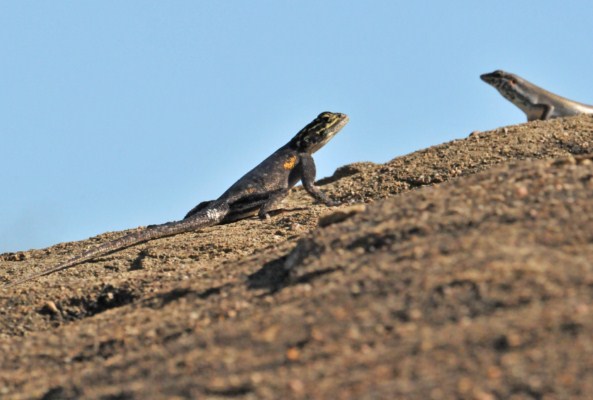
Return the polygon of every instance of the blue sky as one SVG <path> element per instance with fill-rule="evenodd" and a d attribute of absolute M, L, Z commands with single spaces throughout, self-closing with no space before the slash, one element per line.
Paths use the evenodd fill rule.
<path fill-rule="evenodd" d="M 46 1 L 8 0 L 0 2 L 0 181 L 0 252 L 24 250 L 90 237 L 100 233 L 179 219 L 199 201 L 216 198 L 234 181 L 284 143 L 322 110 L 349 113 L 351 123 L 316 155 L 319 177 L 331 175 L 336 167 L 356 161 L 383 162 L 418 149 L 466 136 L 471 132 L 525 121 L 523 114 L 478 78 L 480 74 L 500 68 L 513 72 L 560 95 L 593 104 L 592 4 L 586 1 L 490 2 L 464 1 L 267 1 Z"/>

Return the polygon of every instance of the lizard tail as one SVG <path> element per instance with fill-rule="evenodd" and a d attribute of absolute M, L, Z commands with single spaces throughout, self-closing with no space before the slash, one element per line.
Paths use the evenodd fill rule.
<path fill-rule="evenodd" d="M 110 241 L 91 249 L 56 266 L 24 277 L 18 280 L 5 284 L 4 288 L 16 286 L 39 277 L 51 274 L 55 272 L 70 268 L 91 259 L 141 243 L 155 239 L 166 237 L 218 224 L 225 217 L 228 212 L 228 206 L 221 205 L 221 207 L 211 208 L 188 219 L 157 225 L 153 225 L 141 231 L 128 234 L 120 238 Z"/>

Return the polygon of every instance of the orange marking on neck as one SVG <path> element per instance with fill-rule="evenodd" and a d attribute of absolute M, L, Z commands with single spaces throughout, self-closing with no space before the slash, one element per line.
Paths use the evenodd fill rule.
<path fill-rule="evenodd" d="M 294 155 L 285 161 L 283 165 L 284 169 L 289 170 L 293 169 L 296 164 L 297 158 L 298 157 Z"/>

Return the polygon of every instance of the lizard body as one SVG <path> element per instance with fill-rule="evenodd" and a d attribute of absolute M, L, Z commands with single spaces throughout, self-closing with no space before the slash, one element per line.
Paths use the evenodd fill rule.
<path fill-rule="evenodd" d="M 187 232 L 214 225 L 236 221 L 257 214 L 261 219 L 269 218 L 269 212 L 288 195 L 290 189 L 301 180 L 305 189 L 314 199 L 331 206 L 339 204 L 328 198 L 315 184 L 316 169 L 312 154 L 323 146 L 347 124 L 348 118 L 346 114 L 324 112 L 300 131 L 287 143 L 238 180 L 217 199 L 200 203 L 186 214 L 183 220 L 148 226 L 147 228 L 108 242 L 86 251 L 54 267 L 46 269 L 5 285 L 5 287 L 14 286 L 45 275 L 69 268 L 102 255 L 115 252 L 139 243 Z"/>
<path fill-rule="evenodd" d="M 481 79 L 495 88 L 500 92 L 502 96 L 509 100 L 526 114 L 528 121 L 539 120 L 577 115 L 586 113 L 589 114 L 593 113 L 593 106 L 570 100 L 545 90 L 516 75 L 500 70 L 485 74 L 480 76 Z"/>

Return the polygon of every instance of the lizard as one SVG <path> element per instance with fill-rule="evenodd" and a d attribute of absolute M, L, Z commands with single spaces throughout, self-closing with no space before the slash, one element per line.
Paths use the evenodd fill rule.
<path fill-rule="evenodd" d="M 103 255 L 113 253 L 137 244 L 152 240 L 175 235 L 215 225 L 229 223 L 252 216 L 256 214 L 262 219 L 270 219 L 270 213 L 288 194 L 291 188 L 301 181 L 306 192 L 316 200 L 329 206 L 337 206 L 339 202 L 331 199 L 315 185 L 316 167 L 312 155 L 337 134 L 348 123 L 349 118 L 346 114 L 329 112 L 323 112 L 302 129 L 288 142 L 243 176 L 227 189 L 218 199 L 202 202 L 190 210 L 183 219 L 156 225 L 150 225 L 143 229 L 110 241 L 88 250 L 58 265 L 32 274 L 4 285 L 5 288 L 18 285 L 36 278 L 69 268 Z"/>
<path fill-rule="evenodd" d="M 540 120 L 584 114 L 593 114 L 593 106 L 580 103 L 557 95 L 537 86 L 518 76 L 501 70 L 497 70 L 491 73 L 483 74 L 479 77 L 485 82 L 497 89 L 501 95 L 510 101 L 525 113 L 528 121 Z"/>

